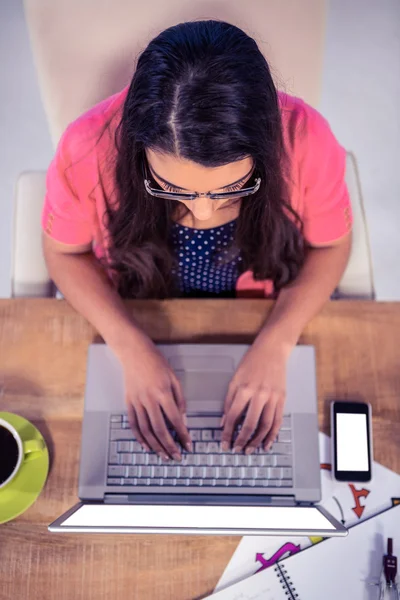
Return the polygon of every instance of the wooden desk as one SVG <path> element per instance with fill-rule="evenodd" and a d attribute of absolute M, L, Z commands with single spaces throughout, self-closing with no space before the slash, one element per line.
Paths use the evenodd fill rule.
<path fill-rule="evenodd" d="M 52 455 L 51 473 L 41 497 L 26 513 L 14 521 L 0 527 L 0 598 L 10 600 L 112 600 L 121 598 L 139 600 L 190 600 L 211 592 L 239 541 L 239 537 L 114 535 L 72 535 L 47 533 L 47 525 L 76 502 L 81 427 L 87 348 L 95 335 L 93 329 L 64 302 L 55 300 L 0 300 L 0 383 L 4 391 L 0 399 L 1 409 L 21 414 L 34 422 L 44 434 Z M 331 302 L 306 329 L 300 341 L 316 345 L 317 356 L 320 428 L 328 434 L 328 402 L 334 398 L 360 398 L 373 403 L 375 460 L 400 473 L 400 303 Z M 130 307 L 146 331 L 157 341 L 226 342 L 250 343 L 272 305 L 267 300 L 191 301 L 129 303 Z"/>

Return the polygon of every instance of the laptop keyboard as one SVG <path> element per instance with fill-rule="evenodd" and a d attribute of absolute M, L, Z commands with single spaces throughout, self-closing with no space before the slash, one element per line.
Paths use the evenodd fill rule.
<path fill-rule="evenodd" d="M 266 452 L 261 448 L 256 449 L 251 455 L 222 451 L 221 444 L 222 429 L 209 427 L 201 428 L 188 428 L 193 444 L 193 452 L 189 453 L 181 448 L 175 432 L 170 432 L 181 451 L 183 461 L 164 460 L 154 452 L 146 452 L 135 438 L 125 414 L 111 415 L 110 424 L 110 438 L 108 462 L 107 484 L 114 486 L 144 486 L 148 488 L 167 487 L 180 488 L 185 487 L 236 488 L 287 488 L 293 486 L 292 467 L 292 448 L 291 415 L 284 416 L 280 431 L 270 450 Z M 239 425 L 235 434 L 241 429 Z"/>

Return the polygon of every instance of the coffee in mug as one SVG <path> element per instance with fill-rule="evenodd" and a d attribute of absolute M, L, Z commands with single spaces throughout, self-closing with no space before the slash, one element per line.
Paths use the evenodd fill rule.
<path fill-rule="evenodd" d="M 39 439 L 22 440 L 18 432 L 7 420 L 0 418 L 0 491 L 14 479 L 23 463 L 29 462 L 35 459 L 41 455 L 45 447 L 44 441 Z"/>
<path fill-rule="evenodd" d="M 0 421 L 0 486 L 12 477 L 18 465 L 20 456 L 20 450 L 19 445 L 11 430 Z"/>

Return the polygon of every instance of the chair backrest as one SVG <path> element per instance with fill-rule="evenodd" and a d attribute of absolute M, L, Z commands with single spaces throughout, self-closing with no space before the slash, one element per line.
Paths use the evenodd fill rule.
<path fill-rule="evenodd" d="M 68 124 L 99 101 L 118 91 L 128 84 L 135 70 L 137 56 L 158 33 L 170 26 L 185 21 L 205 19 L 225 20 L 243 29 L 256 40 L 271 66 L 278 86 L 316 106 L 319 100 L 325 30 L 326 0 L 252 0 L 248 3 L 241 0 L 221 0 L 217 2 L 181 0 L 85 0 L 24 0 L 25 13 L 44 104 L 54 145 Z"/>
<path fill-rule="evenodd" d="M 40 222 L 41 212 L 45 190 L 45 172 L 28 172 L 21 175 L 17 184 L 16 193 L 14 238 L 14 257 L 12 279 L 12 290 L 14 296 L 47 296 L 53 294 L 53 289 L 43 256 L 41 248 L 41 229 Z M 350 194 L 354 216 L 353 237 L 353 244 L 350 259 L 345 272 L 336 291 L 336 297 L 374 299 L 374 290 L 367 229 L 363 205 L 354 157 L 348 153 L 347 158 L 346 179 Z"/>
<path fill-rule="evenodd" d="M 46 173 L 41 171 L 35 172 L 23 172 L 18 179 L 15 191 L 13 245 L 12 260 L 11 293 L 13 297 L 45 297 L 54 295 L 54 288 L 47 269 L 42 250 L 41 223 L 41 215 L 46 186 L 45 179 Z"/>
<path fill-rule="evenodd" d="M 351 253 L 347 266 L 336 291 L 337 298 L 346 298 L 375 299 L 375 294 L 372 264 L 367 223 L 365 213 L 355 158 L 353 154 L 348 152 L 346 162 L 346 182 L 350 196 L 354 220 L 352 234 L 353 239 Z"/>

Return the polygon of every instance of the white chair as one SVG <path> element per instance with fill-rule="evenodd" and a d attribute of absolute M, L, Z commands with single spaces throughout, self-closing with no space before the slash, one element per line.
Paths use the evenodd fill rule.
<path fill-rule="evenodd" d="M 12 277 L 12 293 L 13 297 L 22 296 L 53 296 L 55 291 L 48 273 L 41 248 L 41 212 L 45 191 L 45 172 L 26 172 L 21 174 L 16 187 L 15 208 L 14 243 Z M 353 243 L 350 259 L 345 272 L 335 293 L 335 298 L 355 298 L 374 299 L 375 297 L 367 228 L 364 210 L 357 173 L 355 160 L 352 154 L 348 153 L 347 158 L 346 179 L 351 199 L 354 217 L 353 234 Z"/>

